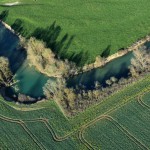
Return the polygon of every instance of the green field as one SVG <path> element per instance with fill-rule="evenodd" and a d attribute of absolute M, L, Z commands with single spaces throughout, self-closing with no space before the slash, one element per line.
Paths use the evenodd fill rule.
<path fill-rule="evenodd" d="M 148 108 L 150 108 L 150 93 L 146 93 L 148 94 L 145 94 L 141 100 L 142 103 L 140 104 L 144 104 L 142 105 Z"/>
<path fill-rule="evenodd" d="M 50 25 L 56 20 L 56 24 L 60 26 L 62 30 L 60 35 L 58 39 L 62 38 L 66 33 L 70 36 L 75 36 L 67 52 L 62 50 L 62 54 L 65 52 L 65 56 L 69 58 L 75 56 L 74 58 L 82 57 L 82 63 L 89 62 L 93 61 L 97 55 L 100 55 L 105 48 L 109 45 L 111 45 L 111 54 L 116 52 L 119 49 L 130 45 L 137 40 L 145 36 L 150 33 L 150 14 L 149 10 L 150 6 L 150 0 L 91 0 L 75 0 L 36 0 L 38 1 L 30 0 L 17 0 L 25 4 L 30 4 L 28 5 L 17 6 L 11 7 L 0 7 L 0 11 L 7 9 L 10 9 L 8 18 L 6 22 L 9 24 L 11 24 L 18 18 L 24 21 L 25 27 L 29 33 L 33 32 L 37 27 L 42 27 L 44 28 Z M 1 0 L 0 4 L 4 4 L 6 2 L 15 2 L 15 0 Z"/>
<path fill-rule="evenodd" d="M 40 148 L 38 146 L 32 138 L 26 131 L 21 124 L 17 123 L 8 122 L 8 121 L 1 120 L 0 123 L 0 148 L 1 150 L 10 149 L 17 149 L 15 148 L 24 149 L 36 149 Z"/>
<path fill-rule="evenodd" d="M 92 107 L 72 118 L 68 118 L 63 115 L 54 101 L 45 101 L 30 105 L 17 105 L 12 102 L 8 102 L 0 98 L 0 134 L 2 138 L 0 138 L 1 146 L 4 150 L 11 147 L 14 149 L 47 149 L 60 150 L 64 149 L 68 150 L 73 149 L 77 150 L 92 149 L 99 149 L 103 150 L 112 148 L 119 149 L 119 148 L 128 150 L 133 149 L 144 149 L 150 146 L 149 137 L 149 122 L 150 124 L 149 117 L 150 116 L 149 109 L 149 104 L 150 82 L 150 76 L 148 75 L 143 79 L 125 88 L 119 92 L 109 97 L 99 104 Z M 141 101 L 147 104 L 147 106 L 141 105 Z M 21 143 L 25 143 L 23 148 Z M 114 118 L 109 118 L 108 116 L 112 116 Z M 14 141 L 19 140 L 16 142 Z"/>
<path fill-rule="evenodd" d="M 136 150 L 141 149 L 145 149 L 145 150 L 150 148 L 150 109 L 147 108 L 142 105 L 138 102 L 138 98 L 137 98 L 127 104 L 116 111 L 112 113 L 111 113 L 107 116 L 105 116 L 87 128 L 84 132 L 84 139 L 96 149 L 100 149 L 99 148 L 106 150 L 120 149 L 124 150 L 129 149 Z M 144 96 L 143 99 L 144 101 Z"/>
<path fill-rule="evenodd" d="M 108 120 L 104 118 L 105 119 L 103 119 L 99 121 L 95 124 L 85 130 L 84 136 L 85 140 L 87 140 L 89 144 L 91 144 L 94 149 L 109 150 L 124 150 L 129 149 L 136 150 L 140 150 L 140 149 L 137 144 L 132 141 L 132 140 L 128 138 L 129 137 L 114 125 L 116 124 L 114 124 Z"/>
<path fill-rule="evenodd" d="M 55 101 L 51 100 L 40 101 L 34 104 L 28 105 L 11 102 L 4 100 L 0 95 L 0 150 L 51 150 L 98 150 L 150 150 L 150 74 L 147 74 L 137 82 L 129 85 L 98 103 L 86 109 L 84 112 L 80 113 L 73 117 L 65 116 L 61 111 Z M 101 54 L 110 44 L 111 50 L 111 54 L 115 53 L 118 49 L 129 46 L 134 42 L 150 33 L 150 0 L 81 0 L 18 0 L 21 5 L 9 7 L 1 6 L 4 4 L 10 2 L 17 2 L 14 0 L 0 0 L 0 12 L 7 9 L 9 10 L 9 15 L 6 21 L 11 26 L 17 18 L 23 20 L 23 26 L 27 31 L 28 35 L 32 34 L 38 27 L 46 28 L 48 26 L 52 25 L 54 21 L 61 29 L 55 42 L 58 44 L 67 32 L 68 38 L 62 42 L 63 46 L 58 53 L 61 54 L 65 53 L 64 56 L 73 60 L 81 61 L 81 64 L 88 62 L 94 61 L 95 57 Z M 74 37 L 68 45 L 69 47 L 65 48 L 70 37 Z"/>

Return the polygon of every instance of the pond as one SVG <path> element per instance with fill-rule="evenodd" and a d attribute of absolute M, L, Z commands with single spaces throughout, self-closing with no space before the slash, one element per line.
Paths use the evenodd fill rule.
<path fill-rule="evenodd" d="M 7 29 L 0 22 L 0 56 L 3 56 L 8 58 L 10 63 L 10 67 L 12 71 L 15 75 L 15 79 L 19 81 L 17 85 L 19 89 L 18 91 L 12 91 L 16 93 L 21 93 L 35 98 L 42 97 L 43 95 L 43 91 L 42 87 L 44 86 L 48 79 L 52 80 L 52 81 L 56 80 L 54 78 L 50 78 L 43 74 L 42 74 L 34 69 L 36 68 L 29 66 L 29 64 L 27 58 L 27 54 L 26 50 L 22 48 L 19 44 L 19 38 L 10 31 Z M 128 76 L 129 71 L 128 67 L 130 66 L 130 61 L 133 56 L 132 52 L 131 52 L 127 54 L 110 62 L 103 67 L 91 70 L 91 71 L 80 74 L 71 78 L 67 80 L 67 83 L 68 87 L 75 87 L 82 84 L 83 85 L 88 89 L 92 89 L 94 86 L 94 81 L 98 81 L 104 86 L 106 85 L 105 82 L 108 79 L 113 76 L 117 78 L 126 77 Z M 147 46 L 150 46 L 150 44 L 146 43 Z"/>
<path fill-rule="evenodd" d="M 84 85 L 86 89 L 93 89 L 95 81 L 98 81 L 101 85 L 105 87 L 106 85 L 106 80 L 110 79 L 110 77 L 117 77 L 115 78 L 120 79 L 122 77 L 126 78 L 128 75 L 129 71 L 130 61 L 133 56 L 132 52 L 129 52 L 129 53 L 121 57 L 117 58 L 112 61 L 108 63 L 103 67 L 97 68 L 92 70 L 88 72 L 86 72 L 82 74 L 80 74 L 74 77 L 69 79 L 68 82 L 68 86 L 71 87 L 75 87 L 77 85 Z"/>
<path fill-rule="evenodd" d="M 30 67 L 26 58 L 27 58 L 27 54 L 25 49 L 21 48 L 19 45 L 19 38 L 7 29 L 1 24 L 0 25 L 0 56 L 3 56 L 8 58 L 10 63 L 10 67 L 12 71 L 15 75 L 15 79 L 19 81 L 17 84 L 19 90 L 15 92 L 25 94 L 32 97 L 36 97 L 35 98 L 43 96 L 43 92 L 42 88 L 49 78 L 46 76 L 35 70 L 34 67 Z"/>

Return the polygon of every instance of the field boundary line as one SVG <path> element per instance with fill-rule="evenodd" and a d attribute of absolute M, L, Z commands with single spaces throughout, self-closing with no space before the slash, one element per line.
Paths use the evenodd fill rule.
<path fill-rule="evenodd" d="M 52 135 L 52 136 L 55 141 L 60 141 L 58 142 L 65 140 L 71 136 L 71 135 L 76 133 L 77 131 L 80 132 L 80 130 L 84 130 L 82 129 L 84 128 L 93 122 L 97 122 L 96 121 L 100 119 L 98 118 L 104 117 L 104 116 L 109 114 L 115 111 L 125 105 L 130 102 L 129 100 L 136 97 L 140 94 L 144 92 L 149 90 L 150 88 L 150 86 L 147 87 L 141 91 L 136 94 L 136 95 L 130 97 L 126 97 L 128 98 L 120 104 L 107 111 L 99 116 L 90 121 L 85 124 L 80 126 L 80 127 L 75 130 L 74 130 L 71 132 L 61 137 L 57 136 L 56 132 L 54 130 L 50 124 L 48 120 L 49 119 L 43 118 L 29 119 L 25 119 L 19 120 L 21 119 L 15 119 L 7 117 L 0 114 L 0 118 L 2 116 L 2 118 L 4 118 L 9 121 L 12 122 L 19 122 L 17 123 L 24 122 L 35 122 L 39 121 L 44 122 L 46 126 Z M 90 147 L 89 144 L 88 146 Z"/>
<path fill-rule="evenodd" d="M 73 133 L 74 135 L 76 131 L 73 131 L 69 133 L 64 136 L 61 137 L 56 134 L 53 128 L 50 124 L 48 120 L 49 119 L 44 118 L 46 119 L 42 118 L 39 118 L 35 120 L 34 119 L 32 120 L 27 120 L 24 122 L 40 122 L 44 123 L 44 124 L 48 130 L 51 134 L 53 138 L 54 141 L 60 142 L 65 140 L 69 138 L 69 136 L 70 138 Z"/>
<path fill-rule="evenodd" d="M 34 142 L 34 144 L 35 142 L 37 146 L 42 150 L 46 150 L 45 146 L 43 149 L 43 144 L 42 144 L 38 141 L 36 137 L 26 126 L 24 121 L 20 120 L 14 120 L 10 118 L 5 117 L 1 115 L 0 114 L 0 119 L 6 121 L 6 122 L 15 123 L 21 126 L 24 130 Z"/>
<path fill-rule="evenodd" d="M 148 91 L 144 93 L 143 94 L 138 96 L 137 99 L 138 103 L 143 107 L 148 108 L 146 109 L 150 110 L 150 106 L 144 102 L 143 97 L 144 96 L 148 93 L 150 92 L 150 91 Z"/>
<path fill-rule="evenodd" d="M 142 142 L 133 135 L 124 127 L 119 123 L 112 117 L 108 115 L 104 115 L 98 118 L 98 119 L 93 122 L 89 123 L 91 124 L 86 125 L 80 130 L 79 135 L 79 140 L 89 149 L 94 149 L 92 145 L 85 139 L 84 134 L 86 128 L 87 130 L 87 128 L 101 120 L 105 119 L 111 122 L 112 123 L 124 134 L 137 145 L 139 146 L 144 150 L 149 150 L 149 148 L 145 146 Z"/>
<path fill-rule="evenodd" d="M 127 129 L 112 117 L 108 115 L 106 117 L 107 121 L 108 120 L 112 123 L 123 133 L 136 144 L 138 144 L 143 150 L 147 149 L 145 150 L 149 150 L 149 148 L 144 144 L 136 137 L 131 133 L 127 130 L 129 129 Z"/>
<path fill-rule="evenodd" d="M 93 146 L 91 145 L 93 144 L 91 144 L 85 139 L 84 134 L 85 129 L 87 128 L 98 121 L 103 119 L 106 117 L 104 116 L 99 116 L 99 118 L 98 118 L 92 122 L 89 123 L 84 125 L 80 130 L 78 136 L 79 140 L 90 150 L 92 150 L 90 149 L 94 150 Z"/>
<path fill-rule="evenodd" d="M 136 95 L 132 96 L 126 98 L 125 101 L 124 101 L 120 104 L 117 105 L 111 109 L 102 114 L 103 115 L 108 115 L 113 112 L 117 110 L 123 106 L 125 106 L 127 103 L 132 102 L 128 100 L 135 98 L 142 93 L 150 90 L 150 86 L 144 89 L 138 93 Z M 95 117 L 95 119 L 96 119 L 96 118 Z"/>

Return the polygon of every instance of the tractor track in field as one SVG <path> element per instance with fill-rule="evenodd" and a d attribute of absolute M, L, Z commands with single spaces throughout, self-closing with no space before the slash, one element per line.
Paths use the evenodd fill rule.
<path fill-rule="evenodd" d="M 44 118 L 31 119 L 25 120 L 16 119 L 5 117 L 7 116 L 0 115 L 0 119 L 4 120 L 8 122 L 17 123 L 21 125 L 22 125 L 29 130 L 27 126 L 26 127 L 25 123 L 30 122 L 40 122 L 44 123 L 46 127 L 51 134 L 53 138 L 53 140 L 59 142 L 63 141 L 67 139 L 74 133 L 75 133 L 75 131 L 71 132 L 68 134 L 62 137 L 57 136 L 57 135 L 50 124 L 49 125 L 48 119 Z"/>
<path fill-rule="evenodd" d="M 137 100 L 139 104 L 143 107 L 148 108 L 146 109 L 150 110 L 150 106 L 144 102 L 143 97 L 145 95 L 150 92 L 150 91 L 148 91 L 144 93 L 143 94 L 138 96 Z"/>
<path fill-rule="evenodd" d="M 82 126 L 79 131 L 79 138 L 82 143 L 89 149 L 93 149 L 92 150 L 94 149 L 90 143 L 84 138 L 83 134 L 84 130 L 92 124 L 96 123 L 96 122 L 105 118 L 106 120 L 107 118 L 107 116 L 111 113 L 115 111 L 125 105 L 127 105 L 125 104 L 129 101 L 125 102 L 127 101 L 124 102 L 119 105 L 116 105 L 118 106 L 106 112 L 93 120 Z M 145 89 L 140 92 L 134 96 L 129 98 L 126 99 L 129 99 L 134 98 L 139 96 L 140 95 L 144 92 L 144 93 L 149 91 L 149 87 Z M 150 149 L 145 149 L 148 150 Z"/>
<path fill-rule="evenodd" d="M 110 116 L 106 116 L 106 119 L 110 121 L 112 123 L 123 133 L 131 140 L 136 144 L 142 148 L 144 150 L 149 150 L 149 148 L 137 138 L 131 133 L 129 132 L 127 128 L 126 128 L 117 121 L 117 120 Z"/>
<path fill-rule="evenodd" d="M 61 137 L 57 135 L 53 129 L 53 128 L 50 124 L 48 120 L 49 119 L 44 118 L 40 118 L 38 119 L 27 120 L 24 122 L 40 122 L 44 123 L 46 127 L 51 134 L 53 138 L 54 141 L 59 142 L 63 141 L 67 139 L 73 134 L 76 132 L 74 131 L 69 133 L 64 136 Z"/>
<path fill-rule="evenodd" d="M 86 125 L 80 130 L 79 134 L 79 138 L 80 140 L 88 149 L 93 150 L 95 149 L 91 146 L 93 145 L 91 144 L 85 139 L 84 135 L 85 129 L 86 129 L 97 122 L 101 120 L 107 120 L 111 122 L 113 124 L 124 134 L 137 145 L 143 150 L 150 150 L 150 149 L 137 138 L 133 135 L 123 126 L 119 123 L 112 117 L 108 115 L 103 115 L 105 116 L 100 116 L 98 119 L 93 122 L 90 123 Z"/>
<path fill-rule="evenodd" d="M 51 134 L 53 138 L 54 141 L 60 142 L 65 140 L 72 136 L 74 134 L 78 132 L 78 137 L 81 142 L 89 149 L 92 150 L 94 149 L 91 144 L 87 142 L 84 138 L 83 134 L 84 130 L 92 124 L 95 123 L 100 120 L 105 118 L 108 119 L 108 115 L 113 112 L 125 105 L 129 102 L 129 98 L 130 99 L 140 96 L 138 95 L 144 95 L 142 94 L 150 90 L 150 87 L 147 87 L 135 95 L 133 96 L 128 97 L 120 104 L 107 111 L 96 118 L 90 121 L 73 131 L 61 137 L 56 134 L 52 126 L 50 125 L 49 120 L 50 119 L 44 118 L 29 119 L 25 119 L 19 120 L 21 119 L 15 119 L 4 116 L 0 114 L 0 119 L 4 120 L 9 122 L 16 123 L 20 124 L 23 128 L 34 141 L 39 147 L 42 150 L 46 150 L 46 149 L 43 144 L 39 142 L 37 137 L 32 133 L 25 124 L 27 122 L 39 122 L 39 121 L 45 124 L 45 125 Z M 135 141 L 138 143 L 138 140 Z M 147 148 L 146 150 L 148 150 Z M 142 143 L 141 144 L 142 146 Z"/>
<path fill-rule="evenodd" d="M 94 150 L 93 146 L 85 139 L 83 134 L 86 128 L 87 128 L 98 121 L 104 119 L 104 116 L 99 116 L 99 118 L 97 118 L 91 122 L 89 122 L 89 123 L 84 125 L 80 130 L 78 136 L 80 141 L 90 150 Z"/>
<path fill-rule="evenodd" d="M 46 149 L 42 143 L 38 141 L 38 140 L 34 134 L 29 130 L 27 126 L 26 126 L 24 121 L 18 119 L 14 119 L 10 118 L 0 115 L 0 119 L 6 121 L 6 122 L 15 123 L 21 126 L 24 130 L 34 142 L 41 150 L 46 150 Z"/>

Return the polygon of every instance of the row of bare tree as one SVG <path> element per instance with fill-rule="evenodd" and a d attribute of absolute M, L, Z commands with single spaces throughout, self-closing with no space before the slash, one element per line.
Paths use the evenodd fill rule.
<path fill-rule="evenodd" d="M 26 57 L 28 58 L 30 62 L 28 62 L 36 68 L 36 69 L 42 73 L 43 73 L 50 77 L 64 77 L 68 76 L 68 75 L 73 73 L 76 69 L 75 63 L 71 62 L 68 62 L 68 60 L 64 60 L 64 61 L 57 58 L 56 57 L 54 53 L 48 48 L 46 48 L 45 43 L 41 41 L 37 40 L 36 39 L 31 37 L 29 40 L 25 40 L 22 38 L 21 42 L 23 47 L 25 47 L 27 51 L 28 56 Z"/>
<path fill-rule="evenodd" d="M 122 78 L 118 80 L 117 78 L 113 77 L 112 77 L 108 80 L 106 80 L 107 87 L 102 87 L 99 82 L 95 82 L 95 86 L 94 90 L 87 90 L 76 87 L 76 89 L 71 88 L 67 88 L 65 79 L 62 78 L 57 80 L 56 82 L 53 82 L 49 80 L 45 86 L 43 88 L 44 93 L 48 100 L 49 99 L 53 99 L 59 102 L 59 103 L 67 113 L 72 115 L 76 114 L 76 113 L 84 110 L 89 106 L 92 104 L 99 102 L 103 100 L 112 94 L 118 91 L 124 87 L 134 82 L 135 82 L 144 75 L 150 72 L 150 55 L 149 50 L 144 49 L 140 50 L 137 50 L 133 52 L 134 56 L 131 60 L 130 73 L 128 78 Z"/>

